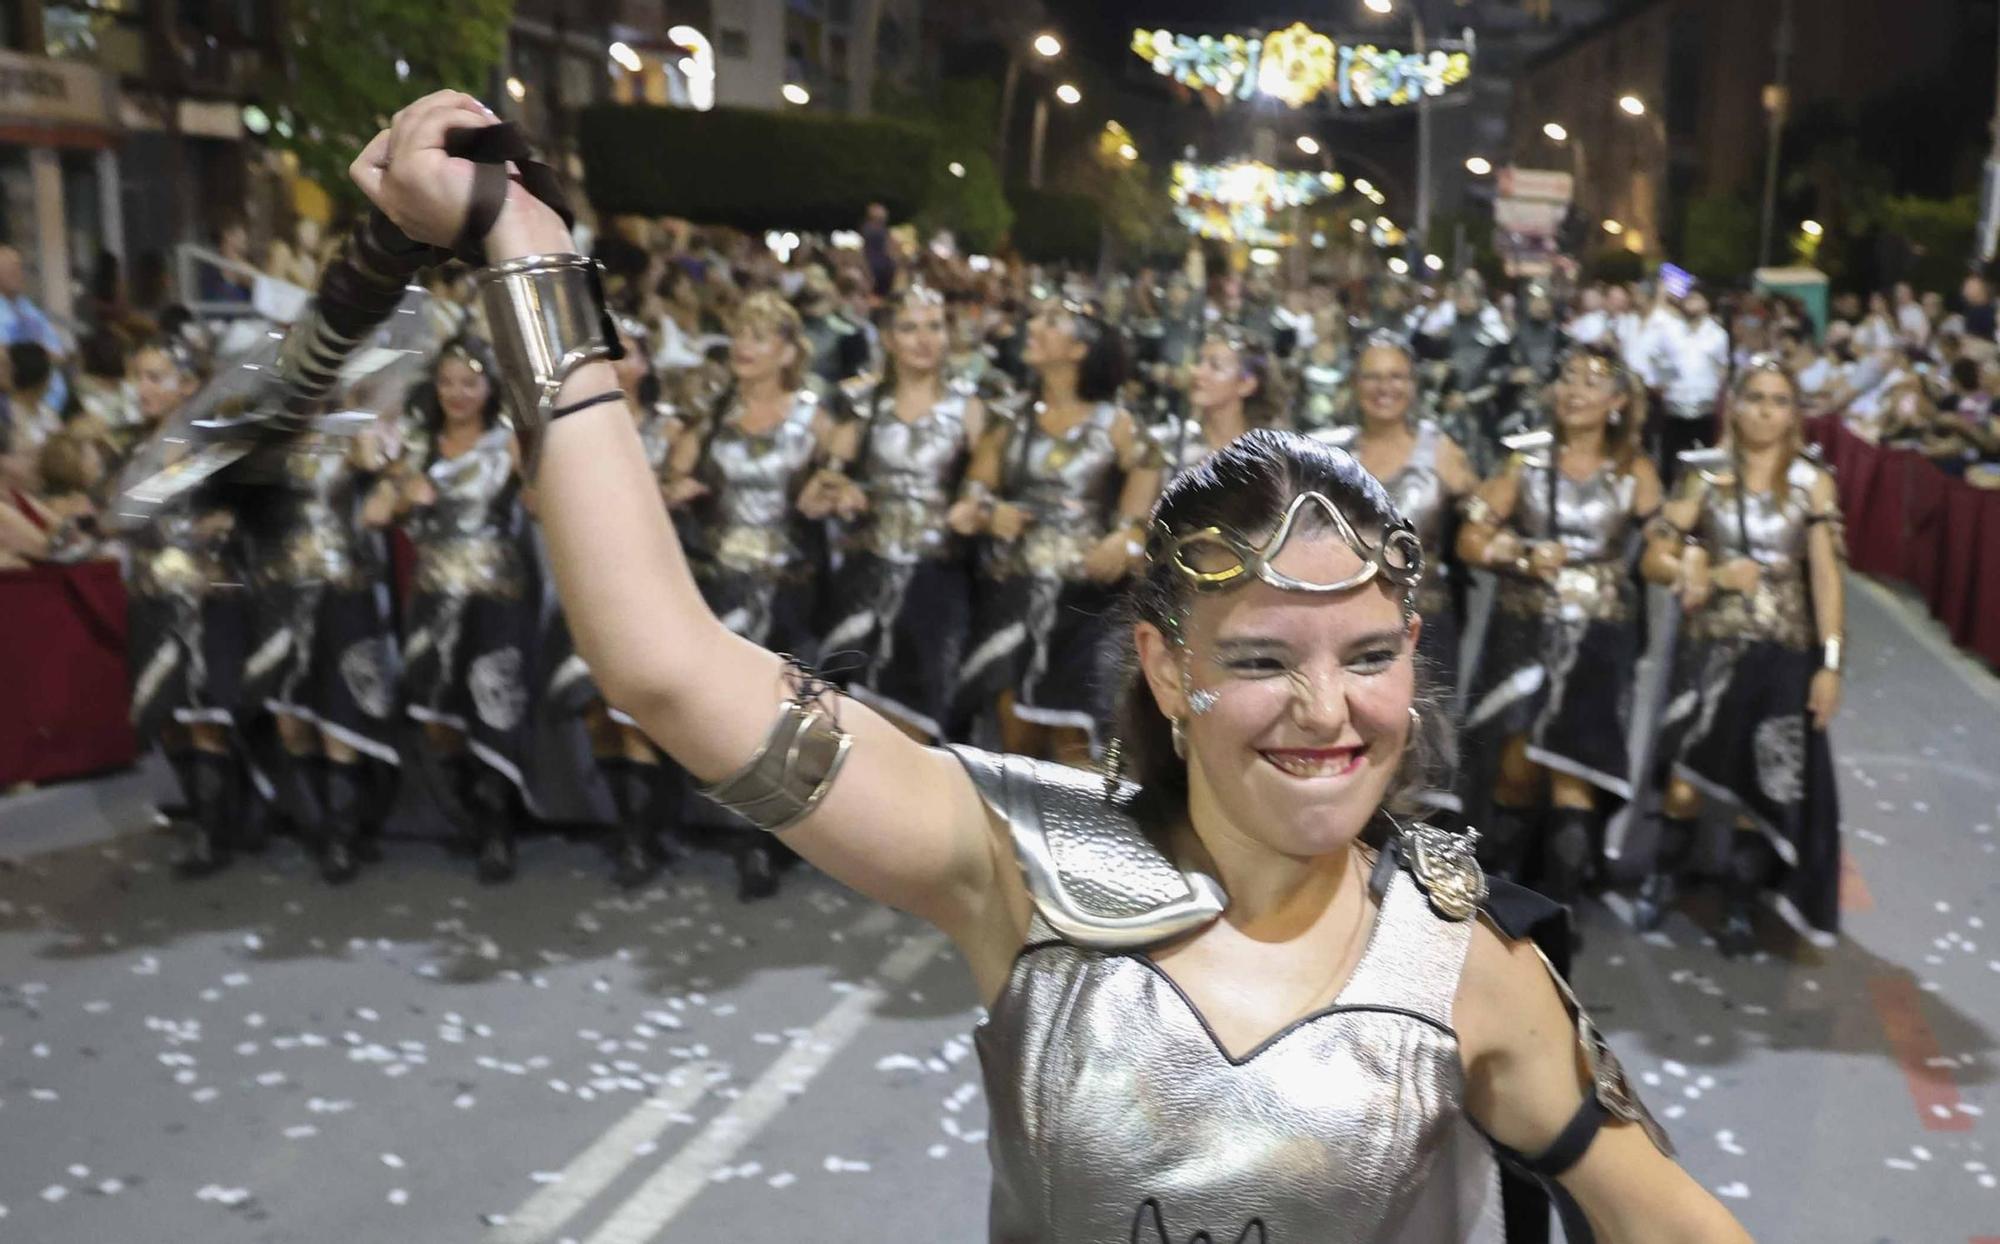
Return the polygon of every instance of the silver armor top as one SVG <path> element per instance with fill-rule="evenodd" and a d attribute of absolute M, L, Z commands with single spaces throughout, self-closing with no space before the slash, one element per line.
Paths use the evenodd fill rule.
<path fill-rule="evenodd" d="M 250 563 L 259 582 L 295 584 L 318 583 L 347 588 L 363 586 L 373 578 L 358 527 L 358 492 L 363 478 L 347 458 L 353 442 L 345 436 L 310 433 L 293 442 L 284 458 L 284 472 L 278 485 L 283 491 L 275 521 L 251 540 Z"/>
<path fill-rule="evenodd" d="M 1078 576 L 1084 555 L 1107 533 L 1122 474 L 1119 452 L 1112 435 L 1119 409 L 1108 401 L 1097 406 L 1064 435 L 1054 435 L 1037 425 L 1043 408 L 1039 402 L 1021 412 L 1020 423 L 1006 449 L 1004 498 L 1029 510 L 1033 521 L 1019 540 L 998 559 L 1001 574 L 1027 574 L 1068 579 Z M 1023 437 L 1029 438 L 1024 456 L 1020 442 Z"/>
<path fill-rule="evenodd" d="M 638 424 L 638 430 L 647 462 L 655 478 L 661 478 L 665 472 L 673 438 L 673 427 L 676 417 L 675 409 L 669 403 L 659 402 L 642 415 Z"/>
<path fill-rule="evenodd" d="M 712 495 L 698 511 L 708 529 L 709 548 L 718 565 L 737 572 L 771 571 L 793 566 L 803 559 L 794 500 L 813 466 L 819 446 L 814 423 L 821 409 L 818 395 L 803 387 L 793 395 L 791 407 L 779 423 L 763 434 L 749 434 L 739 426 L 743 411 L 740 400 L 732 401 L 711 433 L 697 473 Z"/>
<path fill-rule="evenodd" d="M 1712 567 L 1739 556 L 1748 556 L 1762 565 L 1762 575 L 1751 593 L 1715 592 L 1704 610 L 1690 622 L 1695 636 L 1771 639 L 1802 650 L 1813 645 L 1818 631 L 1811 613 L 1806 570 L 1807 535 L 1816 518 L 1811 494 L 1824 469 L 1802 459 L 1792 460 L 1780 485 L 1767 493 L 1741 489 L 1738 476 L 1725 464 L 1720 469 L 1691 472 L 1689 489 L 1698 489 L 1701 503 L 1692 534 L 1708 552 Z"/>
<path fill-rule="evenodd" d="M 914 421 L 897 415 L 891 394 L 881 394 L 866 435 L 865 459 L 854 468 L 870 504 L 859 533 L 861 547 L 889 561 L 909 562 L 946 555 L 952 545 L 945 519 L 970 448 L 966 423 L 967 396 L 956 392 L 947 395 Z"/>
<path fill-rule="evenodd" d="M 484 433 L 467 452 L 451 458 L 439 456 L 425 470 L 437 497 L 433 504 L 415 511 L 406 525 L 416 550 L 415 586 L 417 590 L 452 595 L 489 595 L 513 597 L 523 590 L 525 571 L 516 542 L 518 503 L 511 429 L 503 424 Z"/>
<path fill-rule="evenodd" d="M 1553 457 L 1523 455 L 1513 521 L 1518 531 L 1531 540 L 1557 540 L 1566 548 L 1570 564 L 1613 561 L 1625 556 L 1627 541 L 1634 527 L 1637 477 L 1608 461 L 1583 481 L 1575 481 L 1552 466 Z M 1551 471 L 1556 476 L 1556 515 L 1549 513 Z"/>
<path fill-rule="evenodd" d="M 1212 879 L 1175 870 L 1095 776 L 1050 764 L 956 748 L 987 805 L 1006 820 L 1035 910 L 1027 941 L 976 1040 L 991 1113 L 991 1240 L 998 1244 L 1100 1244 L 1128 1239 L 1437 1242 L 1499 1241 L 1503 1235 L 1495 1158 L 1463 1109 L 1465 1079 L 1451 1015 L 1483 885 L 1467 838 L 1420 825 L 1405 832 L 1395 862 L 1375 868 L 1379 912 L 1365 952 L 1334 1003 L 1290 1025 L 1240 1057 L 1227 1054 L 1189 998 L 1147 955 L 1146 948 L 1200 929 L 1219 915 L 1226 900 Z M 1592 1054 L 1600 1097 L 1629 1091 L 1613 1059 Z"/>

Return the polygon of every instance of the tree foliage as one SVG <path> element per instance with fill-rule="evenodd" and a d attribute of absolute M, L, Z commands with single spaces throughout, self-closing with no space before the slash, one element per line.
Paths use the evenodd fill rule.
<path fill-rule="evenodd" d="M 1697 197 L 1689 202 L 1684 217 L 1683 241 L 1679 250 L 1688 269 L 1701 279 L 1723 285 L 1736 285 L 1745 281 L 1756 266 L 1760 224 L 1757 211 L 1741 194 L 1721 193 Z"/>
<path fill-rule="evenodd" d="M 503 52 L 514 0 L 451 0 L 449 4 L 413 3 L 409 0 L 293 0 L 285 6 L 289 80 L 281 84 L 286 106 L 278 110 L 272 141 L 297 153 L 302 171 L 340 200 L 352 202 L 359 196 L 344 173 L 354 157 L 400 107 L 432 91 L 448 87 L 482 95 Z"/>

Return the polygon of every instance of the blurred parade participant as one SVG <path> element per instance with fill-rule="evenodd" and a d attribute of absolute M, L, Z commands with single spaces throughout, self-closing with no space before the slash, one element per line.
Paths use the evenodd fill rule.
<path fill-rule="evenodd" d="M 1001 734 L 1010 751 L 1082 761 L 1090 755 L 1109 705 L 1098 667 L 1106 608 L 1143 549 L 1142 527 L 1160 481 L 1157 446 L 1135 419 L 1113 403 L 1124 376 L 1124 349 L 1119 337 L 1094 311 L 1070 302 L 1049 300 L 1028 324 L 1024 360 L 1035 374 L 1035 399 L 1011 425 L 997 425 L 978 448 L 963 496 L 978 509 L 976 522 L 964 524 L 986 536 L 973 633 L 959 681 L 959 718 L 968 721 L 987 707 L 997 707 Z"/>
<path fill-rule="evenodd" d="M 178 777 L 191 821 L 186 847 L 174 863 L 178 875 L 203 877 L 227 867 L 236 851 L 261 847 L 245 816 L 246 774 L 236 729 L 245 708 L 243 677 L 249 634 L 249 600 L 240 588 L 244 575 L 234 518 L 216 486 L 191 488 L 130 539 L 127 572 L 130 665 L 133 679 L 131 715 L 140 738 L 160 747 Z M 194 394 L 200 382 L 192 356 L 177 344 L 161 341 L 142 346 L 134 360 L 141 373 L 140 402 L 156 418 L 149 448 L 172 455 L 166 438 L 178 432 L 172 417 Z"/>
<path fill-rule="evenodd" d="M 386 554 L 379 534 L 362 526 L 361 502 L 392 459 L 395 438 L 373 422 L 364 430 L 310 431 L 289 442 L 276 479 L 247 493 L 238 515 L 253 595 L 253 634 L 245 681 L 248 697 L 274 716 L 280 746 L 268 758 L 276 772 L 267 772 L 278 807 L 318 856 L 322 878 L 335 885 L 353 879 L 392 801 L 399 756 L 393 735 L 400 680 L 400 660 L 388 606 Z"/>
<path fill-rule="evenodd" d="M 1803 453 L 1797 388 L 1778 362 L 1763 358 L 1744 371 L 1732 392 L 1726 449 L 1692 453 L 1683 486 L 1655 525 L 1645 564 L 1649 578 L 1673 588 L 1687 615 L 1660 742 L 1666 780 L 1661 838 L 1634 912 L 1640 929 L 1656 928 L 1674 900 L 1678 879 L 1692 855 L 1697 817 L 1705 801 L 1719 802 L 1732 823 L 1723 875 L 1725 914 L 1717 942 L 1725 955 L 1746 954 L 1754 945 L 1753 904 L 1767 891 L 1798 921 L 1829 941 L 1838 928 L 1840 855 L 1838 799 L 1826 729 L 1839 709 L 1844 659 L 1843 543 L 1834 480 Z"/>
<path fill-rule="evenodd" d="M 862 326 L 846 314 L 840 304 L 840 290 L 835 280 L 824 267 L 814 264 L 807 267 L 797 304 L 803 332 L 810 351 L 806 369 L 825 386 L 827 391 L 867 369 L 869 360 L 869 345 Z"/>
<path fill-rule="evenodd" d="M 1494 569 L 1500 581 L 1467 716 L 1464 760 L 1471 806 L 1494 805 L 1472 819 L 1485 836 L 1481 852 L 1503 876 L 1538 876 L 1540 889 L 1559 902 L 1574 904 L 1596 869 L 1599 793 L 1624 802 L 1633 797 L 1626 758 L 1634 671 L 1639 654 L 1640 600 L 1626 552 L 1632 535 L 1661 504 L 1657 471 L 1639 453 L 1645 399 L 1636 379 L 1608 352 L 1576 351 L 1565 364 L 1557 387 L 1554 432 L 1538 450 L 1517 452 L 1468 504 L 1457 550 L 1467 564 Z"/>
<path fill-rule="evenodd" d="M 1253 427 L 1279 427 L 1285 424 L 1286 403 L 1271 355 L 1261 344 L 1228 325 L 1210 331 L 1202 342 L 1188 387 L 1191 416 L 1172 425 L 1173 436 L 1160 442 L 1168 478 L 1200 463 Z"/>
<path fill-rule="evenodd" d="M 1356 362 L 1353 405 L 1360 422 L 1327 439 L 1352 453 L 1387 490 L 1402 516 L 1411 523 L 1424 551 L 1424 573 L 1415 588 L 1414 603 L 1423 622 L 1417 653 L 1420 668 L 1449 711 L 1456 715 L 1460 636 L 1460 586 L 1455 580 L 1451 535 L 1457 510 L 1480 484 L 1463 450 L 1431 419 L 1420 416 L 1414 355 L 1404 338 L 1380 333 L 1366 341 Z M 1433 797 L 1434 806 L 1456 806 L 1458 799 L 1439 790 Z"/>
<path fill-rule="evenodd" d="M 512 879 L 516 866 L 516 835 L 523 797 L 531 693 L 530 666 L 537 611 L 512 433 L 502 418 L 502 397 L 487 344 L 469 336 L 445 344 L 412 401 L 423 426 L 394 472 L 372 494 L 364 516 L 377 527 L 400 517 L 416 551 L 404 646 L 407 713 L 421 724 L 432 761 L 444 776 L 442 801 L 477 856 L 478 877 L 489 884 Z"/>
<path fill-rule="evenodd" d="M 937 291 L 915 284 L 897 300 L 887 336 L 888 372 L 864 390 L 836 442 L 834 461 L 845 464 L 837 510 L 848 523 L 841 564 L 834 581 L 824 652 L 831 663 L 852 650 L 861 653 L 861 668 L 847 680 L 847 691 L 921 740 L 943 741 L 971 615 L 971 577 L 963 537 L 978 530 L 979 507 L 972 500 L 954 504 L 971 451 L 986 433 L 986 412 L 977 398 L 947 386 L 943 370 L 949 333 L 944 303 Z"/>
<path fill-rule="evenodd" d="M 1680 301 L 1679 314 L 1667 318 L 1654 334 L 1650 346 L 1654 374 L 1664 391 L 1663 416 L 1656 421 L 1658 444 L 1657 459 L 1670 484 L 1678 473 L 1680 453 L 1711 441 L 1719 399 L 1730 370 L 1730 345 L 1728 333 L 1712 315 L 1705 292 L 1694 288 Z"/>
<path fill-rule="evenodd" d="M 840 497 L 838 484 L 819 476 L 819 469 L 833 456 L 836 421 L 807 382 L 812 349 L 797 311 L 772 292 L 746 298 L 733 321 L 729 361 L 733 382 L 707 414 L 692 419 L 669 458 L 666 498 L 682 515 L 682 528 L 705 600 L 730 630 L 753 643 L 806 658 L 815 653 L 815 594 L 826 563 L 820 524 Z M 774 842 L 717 809 L 707 818 L 735 857 L 742 898 L 761 898 L 776 893 L 780 855 Z"/>

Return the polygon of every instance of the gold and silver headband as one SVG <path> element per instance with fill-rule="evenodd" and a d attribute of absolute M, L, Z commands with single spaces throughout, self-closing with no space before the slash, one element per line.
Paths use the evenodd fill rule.
<path fill-rule="evenodd" d="M 1354 590 L 1380 577 L 1404 589 L 1406 599 L 1423 573 L 1422 541 L 1405 522 L 1388 527 L 1378 545 L 1364 540 L 1334 501 L 1318 491 L 1302 493 L 1291 502 L 1274 534 L 1258 545 L 1213 525 L 1178 536 L 1165 529 L 1156 529 L 1156 559 L 1165 559 L 1196 592 L 1211 593 L 1234 589 L 1254 578 L 1281 590 L 1313 594 L 1330 594 Z M 1274 561 L 1295 532 L 1304 511 L 1316 506 L 1334 532 L 1363 563 L 1359 572 L 1334 582 L 1319 582 L 1297 578 L 1275 569 Z"/>

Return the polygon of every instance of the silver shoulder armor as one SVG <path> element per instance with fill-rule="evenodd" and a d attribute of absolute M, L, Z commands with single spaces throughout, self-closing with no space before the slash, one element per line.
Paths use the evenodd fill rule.
<path fill-rule="evenodd" d="M 1148 946 L 1199 928 L 1222 914 L 1227 900 L 1217 882 L 1204 874 L 1179 872 L 1153 845 L 1135 819 L 1114 800 L 1108 800 L 1102 777 L 1062 765 L 953 745 L 950 749 L 966 768 L 985 804 L 1006 821 L 1024 882 L 1041 917 L 1063 940 L 1087 948 L 1114 951 Z"/>

